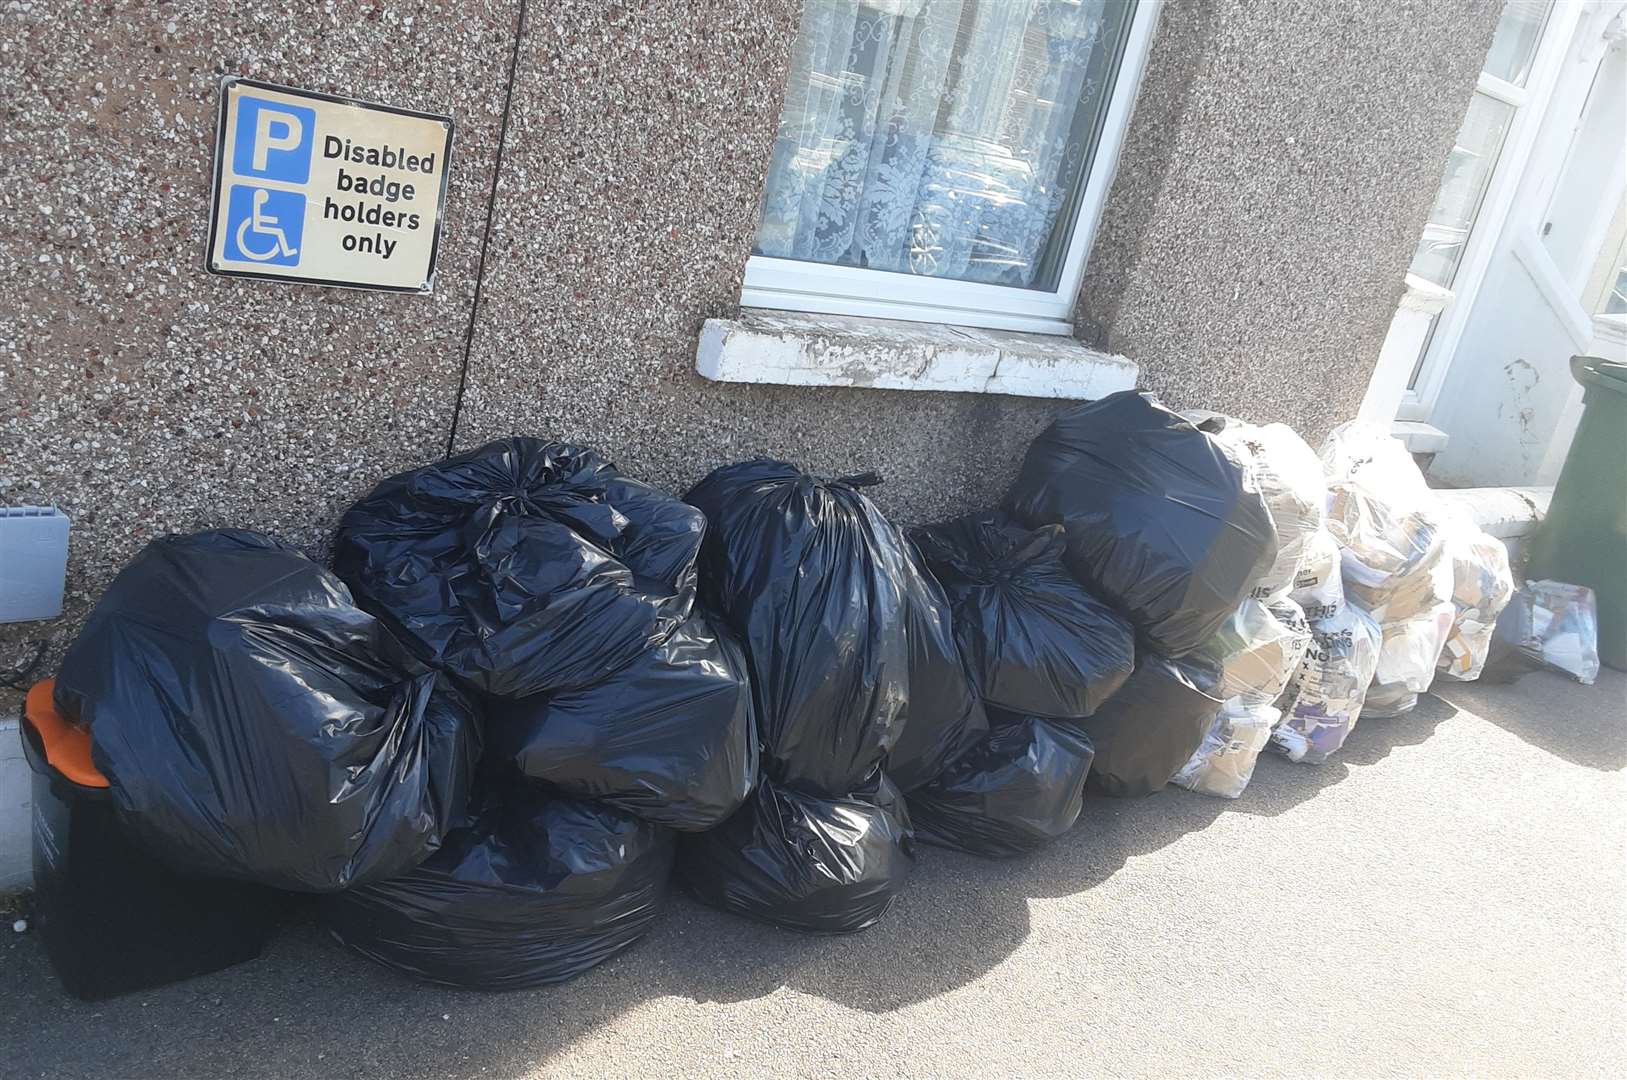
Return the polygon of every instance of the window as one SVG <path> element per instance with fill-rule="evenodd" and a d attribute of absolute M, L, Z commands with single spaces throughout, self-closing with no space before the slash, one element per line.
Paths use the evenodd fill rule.
<path fill-rule="evenodd" d="M 1450 153 L 1436 201 L 1409 267 L 1409 273 L 1448 290 L 1454 287 L 1506 141 L 1519 109 L 1528 102 L 1527 84 L 1551 7 L 1551 0 L 1508 0 L 1498 23 L 1469 108 Z M 1404 419 L 1423 419 L 1416 394 L 1428 379 L 1430 362 L 1442 316 L 1437 314 L 1421 343 L 1407 382 L 1408 398 L 1400 413 Z"/>
<path fill-rule="evenodd" d="M 1066 333 L 1094 227 L 1106 194 L 1156 16 L 1155 0 L 806 0 L 742 301 L 748 306 Z"/>

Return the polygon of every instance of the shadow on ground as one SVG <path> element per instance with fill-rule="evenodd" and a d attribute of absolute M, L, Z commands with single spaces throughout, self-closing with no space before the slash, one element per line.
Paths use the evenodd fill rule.
<path fill-rule="evenodd" d="M 1099 884 L 1136 856 L 1158 850 L 1230 813 L 1276 816 L 1401 747 L 1421 742 L 1456 709 L 1427 697 L 1409 718 L 1361 723 L 1338 760 L 1320 767 L 1296 766 L 1267 753 L 1243 799 L 1228 802 L 1174 790 L 1137 802 L 1092 798 L 1076 831 L 1043 853 L 1000 863 L 925 847 L 911 885 L 887 920 L 859 937 L 812 938 L 749 923 L 676 896 L 646 941 L 631 952 L 563 986 L 500 994 L 450 990 L 413 983 L 340 951 L 309 918 L 296 919 L 255 963 L 176 985 L 97 1004 L 78 1003 L 61 994 L 35 934 L 11 935 L 0 949 L 0 1022 L 7 1033 L 5 1075 L 323 1076 L 388 1075 L 405 1078 L 512 1074 L 540 1064 L 618 1015 L 656 997 L 728 1002 L 760 997 L 784 986 L 862 1010 L 885 1013 L 943 993 L 984 975 L 1011 954 L 1030 933 L 1028 898 L 1066 896 Z"/>
<path fill-rule="evenodd" d="M 1479 682 L 1454 684 L 1438 681 L 1433 691 L 1446 701 L 1457 704 L 1528 743 L 1573 764 L 1600 771 L 1616 771 L 1627 768 L 1627 674 L 1604 667 L 1594 685 L 1586 687 L 1561 674 L 1545 670 L 1530 672 L 1511 685 Z"/>

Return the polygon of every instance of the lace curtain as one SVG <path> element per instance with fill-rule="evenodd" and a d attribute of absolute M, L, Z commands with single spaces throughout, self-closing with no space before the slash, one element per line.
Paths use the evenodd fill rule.
<path fill-rule="evenodd" d="M 1067 237 L 1053 237 L 1090 159 L 1116 46 L 1129 20 L 1128 0 L 806 0 L 766 189 L 756 251 L 763 255 L 1021 287 L 1054 288 Z"/>

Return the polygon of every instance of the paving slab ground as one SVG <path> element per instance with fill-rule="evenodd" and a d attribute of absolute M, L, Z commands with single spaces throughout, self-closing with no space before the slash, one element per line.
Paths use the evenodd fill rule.
<path fill-rule="evenodd" d="M 644 944 L 564 987 L 499 995 L 418 986 L 340 952 L 307 920 L 284 931 L 259 963 L 95 1006 L 67 1000 L 54 982 L 35 934 L 6 934 L 0 948 L 0 1076 L 247 1077 L 786 1076 L 820 1077 L 1160 1075 L 1627 1076 L 1627 678 L 1609 671 L 1590 689 L 1538 672 L 1513 685 L 1449 687 L 1405 719 L 1363 721 L 1336 763 L 1313 769 L 1268 756 L 1243 799 L 1229 803 L 1175 791 L 1137 802 L 1092 801 L 1078 830 L 1044 854 L 1002 864 L 926 849 L 906 896 L 883 924 L 856 938 L 814 939 L 754 926 L 677 898 Z"/>

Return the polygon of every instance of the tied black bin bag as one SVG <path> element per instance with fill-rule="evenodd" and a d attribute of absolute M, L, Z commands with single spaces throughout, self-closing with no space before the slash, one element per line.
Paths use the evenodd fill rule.
<path fill-rule="evenodd" d="M 1075 723 L 1090 739 L 1096 753 L 1087 783 L 1093 789 L 1113 797 L 1139 797 L 1160 791 L 1197 751 L 1222 704 L 1220 673 L 1207 663 L 1193 659 L 1175 660 L 1143 650 L 1135 671 L 1119 692 L 1091 717 Z"/>
<path fill-rule="evenodd" d="M 850 933 L 867 929 L 885 914 L 913 869 L 913 839 L 902 796 L 879 769 L 865 786 L 842 796 L 815 795 L 764 778 L 744 808 L 712 832 L 679 837 L 678 874 L 688 890 L 703 902 L 756 920 L 810 933 Z"/>
<path fill-rule="evenodd" d="M 931 844 L 991 857 L 1017 856 L 1034 851 L 1071 829 L 1082 810 L 1084 786 L 1094 753 L 1089 739 L 1066 725 L 1042 718 L 993 712 L 990 717 L 992 727 L 985 739 L 930 784 L 909 794 L 908 803 L 917 838 Z"/>
<path fill-rule="evenodd" d="M 64 659 L 54 694 L 59 710 L 91 727 L 95 766 L 107 777 L 119 819 L 144 845 L 181 870 L 300 891 L 328 892 L 400 874 L 433 852 L 466 800 L 479 745 L 476 717 L 462 694 L 399 647 L 378 620 L 355 606 L 341 581 L 288 546 L 251 531 L 223 530 L 154 540 L 114 579 Z"/>
<path fill-rule="evenodd" d="M 1165 656 L 1178 657 L 1198 648 L 1233 613 L 1250 587 L 1276 559 L 1277 538 L 1265 502 L 1242 466 L 1215 440 L 1144 392 L 1125 391 L 1063 411 L 1030 445 L 1018 476 L 1006 498 L 1005 508 L 1027 525 L 1062 524 L 1067 532 L 1067 566 L 1078 580 L 1126 614 L 1149 643 Z"/>
<path fill-rule="evenodd" d="M 714 470 L 685 496 L 709 522 L 701 557 L 702 595 L 740 637 L 748 658 L 767 778 L 815 793 L 843 795 L 865 782 L 898 738 L 904 726 L 910 663 L 904 592 L 908 566 L 901 535 L 857 488 L 877 481 L 872 476 L 822 481 L 782 461 L 759 459 Z"/>
<path fill-rule="evenodd" d="M 902 798 L 880 767 L 904 727 L 911 674 L 909 564 L 902 537 L 858 489 L 875 477 L 819 480 L 782 461 L 758 459 L 717 469 L 685 496 L 707 514 L 708 528 L 700 562 L 702 598 L 741 636 L 750 669 L 764 765 L 758 787 L 744 807 L 715 830 L 682 838 L 678 866 L 681 879 L 702 900 L 746 916 L 794 929 L 830 933 L 862 930 L 883 916 L 914 864 L 909 824 Z"/>
<path fill-rule="evenodd" d="M 655 823 L 687 832 L 713 828 L 741 806 L 755 784 L 759 753 L 745 657 L 731 635 L 698 613 L 684 622 L 662 643 L 595 685 L 513 700 L 491 698 L 488 704 L 488 757 L 508 758 L 524 776 L 549 783 L 566 794 L 602 800 Z"/>
<path fill-rule="evenodd" d="M 911 532 L 911 537 L 951 600 L 955 634 L 963 658 L 986 705 L 1025 715 L 1069 719 L 1089 716 L 1123 684 L 1134 668 L 1134 634 L 1127 621 L 1073 580 L 1061 562 L 1066 542 L 1062 529 L 1050 526 L 1030 531 L 993 513 L 979 513 Z"/>
<path fill-rule="evenodd" d="M 592 685 L 660 643 L 688 616 L 694 597 L 694 563 L 706 522 L 698 511 L 649 486 L 622 476 L 614 466 L 588 449 L 530 438 L 510 438 L 385 480 L 343 516 L 336 539 L 335 570 L 352 588 L 360 604 L 382 617 L 422 659 L 489 694 L 511 697 Z"/>
<path fill-rule="evenodd" d="M 507 990 L 566 980 L 627 950 L 645 935 L 663 903 L 673 857 L 672 834 L 609 805 L 548 794 L 538 788 L 489 788 L 468 823 L 449 834 L 441 849 L 421 866 L 400 877 L 333 896 L 323 902 L 322 918 L 335 937 L 347 947 L 396 971 L 431 982 L 476 989 Z"/>
<path fill-rule="evenodd" d="M 965 671 L 955 637 L 951 608 L 942 588 L 926 568 L 916 548 L 906 542 L 908 564 L 904 582 L 906 633 L 910 652 L 908 698 L 904 726 L 884 765 L 888 776 L 900 790 L 907 793 L 934 779 L 943 769 L 980 741 L 989 728 L 985 710 Z"/>

